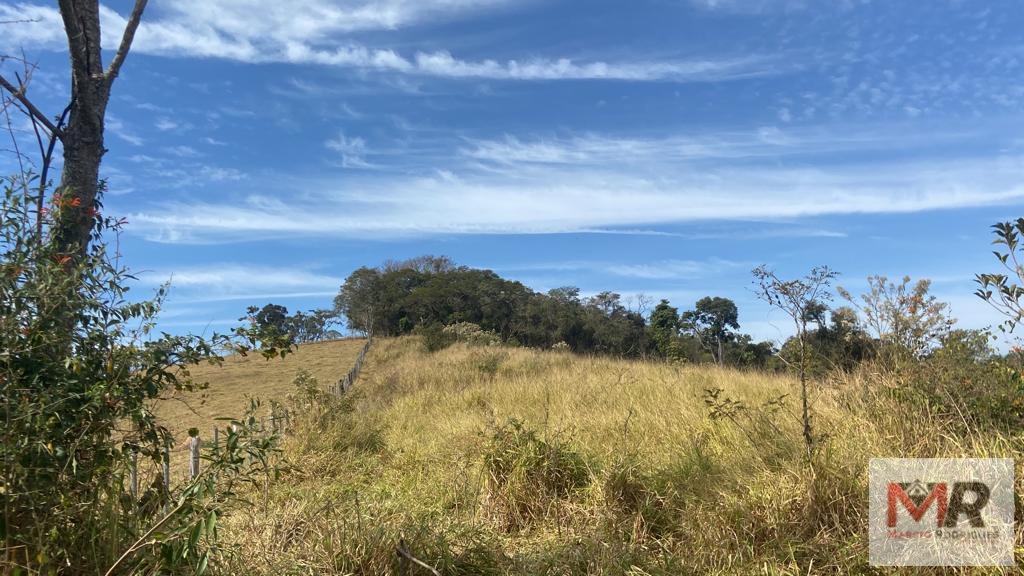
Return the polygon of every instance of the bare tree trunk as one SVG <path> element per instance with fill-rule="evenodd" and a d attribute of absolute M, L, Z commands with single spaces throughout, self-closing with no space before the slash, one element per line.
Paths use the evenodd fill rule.
<path fill-rule="evenodd" d="M 109 67 L 105 71 L 102 60 L 99 0 L 58 0 L 68 40 L 72 85 L 70 112 L 67 126 L 60 134 L 63 145 L 63 169 L 58 189 L 65 202 L 61 217 L 52 235 L 58 251 L 73 255 L 82 255 L 87 250 L 97 206 L 100 164 L 105 153 L 104 140 L 105 115 L 111 88 L 127 55 L 146 4 L 146 0 L 137 0 L 130 16 L 119 47 Z"/>
<path fill-rule="evenodd" d="M 800 347 L 800 362 L 799 371 L 801 391 L 803 435 L 808 455 L 810 457 L 813 446 L 813 438 L 809 412 L 809 407 L 807 381 L 806 340 L 806 325 L 800 327 L 799 337 Z"/>
<path fill-rule="evenodd" d="M 99 187 L 99 171 L 102 158 L 106 151 L 104 144 L 104 118 L 109 92 L 105 82 L 90 79 L 76 90 L 66 134 L 63 169 L 58 189 L 62 198 L 74 202 L 65 205 L 53 237 L 58 251 L 71 254 L 84 254 L 87 248 L 93 222 L 91 208 L 95 208 Z"/>

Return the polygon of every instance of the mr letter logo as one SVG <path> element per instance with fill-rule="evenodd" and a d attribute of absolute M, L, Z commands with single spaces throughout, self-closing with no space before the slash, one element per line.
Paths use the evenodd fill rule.
<path fill-rule="evenodd" d="M 973 528 L 985 527 L 981 511 L 990 500 L 990 488 L 982 482 L 957 482 L 953 484 L 952 499 L 947 498 L 947 483 L 929 483 L 926 488 L 919 480 L 912 483 L 902 483 L 890 482 L 888 486 L 887 523 L 889 528 L 897 528 L 897 506 L 901 505 L 911 516 L 915 522 L 920 522 L 926 511 L 934 502 L 936 507 L 936 528 L 956 528 L 961 514 L 966 513 Z M 975 494 L 971 502 L 964 502 L 967 493 Z"/>
<path fill-rule="evenodd" d="M 1013 565 L 1013 461 L 1006 459 L 872 459 L 869 467 L 870 487 L 870 556 L 872 565 L 951 566 Z"/>

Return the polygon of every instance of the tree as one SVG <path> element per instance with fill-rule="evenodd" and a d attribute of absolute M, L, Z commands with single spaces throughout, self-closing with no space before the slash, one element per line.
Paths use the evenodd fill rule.
<path fill-rule="evenodd" d="M 809 325 L 813 317 L 818 327 L 807 332 L 807 343 L 809 351 L 807 362 L 808 373 L 815 377 L 820 377 L 833 370 L 851 370 L 859 363 L 872 357 L 875 343 L 869 335 L 860 327 L 856 313 L 851 307 L 840 307 L 831 311 L 831 323 L 826 323 L 823 318 L 824 314 L 807 314 Z M 793 358 L 799 355 L 799 339 L 794 335 L 784 343 L 780 352 L 781 358 Z"/>
<path fill-rule="evenodd" d="M 63 166 L 60 182 L 55 192 L 67 205 L 51 231 L 54 245 L 58 252 L 76 259 L 85 257 L 95 223 L 94 215 L 99 211 L 98 198 L 100 191 L 99 169 L 105 151 L 104 144 L 105 114 L 112 86 L 129 52 L 148 0 L 136 0 L 117 50 L 109 65 L 104 69 L 102 60 L 99 0 L 57 0 L 68 42 L 71 72 L 71 96 L 67 111 L 67 124 L 55 123 L 32 103 L 27 96 L 27 85 L 19 81 L 17 86 L 0 75 L 0 87 L 7 91 L 20 104 L 34 125 L 43 127 L 50 141 L 50 150 L 58 140 L 63 146 Z"/>
<path fill-rule="evenodd" d="M 703 346 L 711 352 L 717 364 L 722 365 L 724 358 L 724 344 L 734 339 L 734 334 L 730 329 L 738 329 L 738 309 L 732 300 L 720 297 L 704 297 L 697 302 L 694 310 L 687 311 L 682 314 L 681 323 L 684 329 L 689 331 L 699 339 Z"/>
<path fill-rule="evenodd" d="M 361 267 L 352 273 L 346 279 L 334 301 L 335 311 L 345 317 L 348 328 L 368 334 L 373 332 L 375 318 L 375 314 L 380 312 L 380 307 L 376 305 L 379 294 L 381 274 L 378 270 L 366 267 Z"/>
<path fill-rule="evenodd" d="M 446 256 L 423 255 L 403 260 L 387 260 L 381 267 L 381 272 L 385 273 L 405 269 L 413 270 L 425 274 L 434 274 L 451 271 L 456 268 L 455 264 L 452 259 Z"/>
<path fill-rule="evenodd" d="M 264 330 L 274 330 L 281 334 L 286 334 L 288 331 L 287 327 L 288 311 L 286 307 L 279 305 L 269 303 L 260 308 L 251 305 L 247 310 L 248 318 L 257 329 Z M 243 318 L 239 320 L 244 320 L 247 318 Z"/>
<path fill-rule="evenodd" d="M 975 280 L 979 287 L 974 294 L 989 304 L 996 310 L 1006 317 L 1002 329 L 1011 333 L 1024 317 L 1024 288 L 1017 282 L 1024 283 L 1024 264 L 1019 253 L 1024 247 L 1021 243 L 1021 239 L 1024 235 L 1024 217 L 1012 222 L 1008 221 L 997 223 L 992 226 L 995 237 L 991 244 L 1004 247 L 1005 251 L 997 249 L 993 253 L 1003 268 L 1003 272 L 977 274 Z"/>
<path fill-rule="evenodd" d="M 652 312 L 650 318 L 651 339 L 660 354 L 665 357 L 670 356 L 670 348 L 674 339 L 678 336 L 681 326 L 678 309 L 670 305 L 668 300 L 662 299 Z"/>
<path fill-rule="evenodd" d="M 789 280 L 781 280 L 775 272 L 763 265 L 753 270 L 758 297 L 772 306 L 785 312 L 794 322 L 798 344 L 798 365 L 802 410 L 803 436 L 809 459 L 813 451 L 814 439 L 809 405 L 808 382 L 808 333 L 807 326 L 811 316 L 810 312 L 816 311 L 823 302 L 832 299 L 828 290 L 831 283 L 838 274 L 826 266 L 814 267 L 805 277 Z"/>
<path fill-rule="evenodd" d="M 521 283 L 502 278 L 492 271 L 456 266 L 447 258 L 430 256 L 396 263 L 392 262 L 377 268 L 359 268 L 346 279 L 335 301 L 336 310 L 345 315 L 351 329 L 371 329 L 384 335 L 403 334 L 433 326 L 440 327 L 467 322 L 500 336 L 503 341 L 546 349 L 563 342 L 576 352 L 598 352 L 615 355 L 638 356 L 648 352 L 646 324 L 642 315 L 626 308 L 618 294 L 605 292 L 581 302 L 578 288 L 566 287 L 555 289 L 546 294 L 534 292 Z"/>
<path fill-rule="evenodd" d="M 334 337 L 338 334 L 329 328 L 338 321 L 335 310 L 317 309 L 306 313 L 299 311 L 293 315 L 286 318 L 285 323 L 286 330 L 296 343 L 304 343 L 315 342 Z"/>
<path fill-rule="evenodd" d="M 879 355 L 894 368 L 898 368 L 907 360 L 919 359 L 939 345 L 944 335 L 948 333 L 955 321 L 947 316 L 948 306 L 929 293 L 930 281 L 924 278 L 912 284 L 910 277 L 904 276 L 898 284 L 890 281 L 885 276 L 871 276 L 867 279 L 870 290 L 855 299 L 846 289 L 838 288 L 840 295 L 858 309 L 868 330 L 877 338 L 880 345 Z"/>

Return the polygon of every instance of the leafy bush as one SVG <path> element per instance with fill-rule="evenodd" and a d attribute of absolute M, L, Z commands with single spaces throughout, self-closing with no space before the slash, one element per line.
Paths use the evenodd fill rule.
<path fill-rule="evenodd" d="M 245 352 L 260 341 L 260 335 L 241 328 L 232 336 L 198 337 L 151 333 L 165 290 L 159 290 L 154 300 L 131 301 L 127 296 L 130 274 L 113 259 L 104 242 L 105 235 L 116 235 L 125 222 L 101 216 L 99 208 L 91 211 L 91 244 L 84 253 L 62 253 L 46 233 L 76 201 L 55 193 L 50 207 L 32 221 L 34 198 L 7 185 L 0 213 L 0 390 L 6 420 L 0 435 L 0 489 L 4 511 L 2 531 L 9 555 L 24 571 L 52 572 L 72 565 L 77 573 L 102 573 L 148 524 L 162 517 L 161 510 L 178 497 L 177 514 L 161 521 L 166 527 L 196 511 L 207 497 L 191 488 L 176 496 L 161 488 L 148 493 L 149 502 L 131 500 L 124 485 L 132 459 L 159 467 L 172 440 L 150 409 L 152 401 L 169 391 L 198 389 L 187 368 L 203 361 L 218 361 L 221 349 Z M 132 555 L 154 552 L 157 564 L 165 552 L 152 542 L 171 542 L 175 535 L 166 531 Z M 199 557 L 176 554 L 171 564 L 198 566 Z M 268 357 L 287 352 L 268 339 Z"/>
<path fill-rule="evenodd" d="M 905 376 L 911 387 L 926 397 L 939 411 L 973 427 L 994 427 L 1002 429 L 1018 429 L 1024 422 L 1024 377 L 1019 370 L 996 356 L 989 343 L 993 335 L 977 330 L 954 330 L 942 339 L 941 345 L 932 355 L 906 371 Z"/>
<path fill-rule="evenodd" d="M 443 327 L 443 333 L 453 336 L 456 341 L 463 342 L 476 346 L 496 346 L 501 343 L 501 339 L 497 334 L 492 331 L 484 330 L 478 325 L 470 322 L 460 322 Z"/>
<path fill-rule="evenodd" d="M 456 338 L 453 334 L 445 332 L 439 325 L 433 324 L 429 325 L 421 326 L 416 329 L 416 333 L 420 336 L 423 347 L 426 352 L 433 353 L 447 348 L 456 342 Z"/>

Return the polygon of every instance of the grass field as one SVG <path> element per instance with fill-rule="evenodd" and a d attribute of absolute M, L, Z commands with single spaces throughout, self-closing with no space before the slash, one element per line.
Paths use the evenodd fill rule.
<path fill-rule="evenodd" d="M 407 567 L 394 553 L 401 539 L 416 556 L 446 574 L 762 574 L 881 573 L 867 566 L 866 517 L 866 465 L 871 456 L 1012 456 L 1022 448 L 1019 436 L 990 436 L 965 431 L 921 408 L 899 403 L 858 376 L 823 384 L 813 398 L 816 430 L 828 436 L 810 464 L 801 441 L 795 381 L 787 377 L 720 369 L 578 356 L 516 348 L 473 348 L 460 345 L 429 355 L 415 338 L 376 341 L 363 374 L 352 394 L 300 419 L 294 435 L 286 438 L 285 453 L 298 467 L 250 510 L 226 519 L 224 534 L 242 550 L 229 572 L 260 574 L 427 574 Z M 712 419 L 706 390 L 720 389 L 718 399 L 741 401 L 746 408 Z"/>
<path fill-rule="evenodd" d="M 171 431 L 176 440 L 176 448 L 172 455 L 172 465 L 177 471 L 184 468 L 184 442 L 189 428 L 196 427 L 204 439 L 212 435 L 212 427 L 226 425 L 217 421 L 217 417 L 239 417 L 248 404 L 247 397 L 259 398 L 263 403 L 265 411 L 269 414 L 269 400 L 274 399 L 283 402 L 294 389 L 293 380 L 300 369 L 305 369 L 325 385 L 336 382 L 351 368 L 364 342 L 362 339 L 345 339 L 334 341 L 304 344 L 283 359 L 267 360 L 258 354 L 226 357 L 221 365 L 202 365 L 191 370 L 196 381 L 211 384 L 206 390 L 192 393 L 182 393 L 157 401 L 155 411 L 161 423 Z"/>

